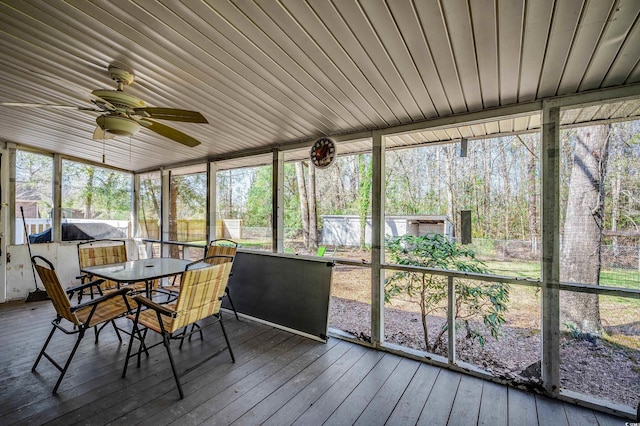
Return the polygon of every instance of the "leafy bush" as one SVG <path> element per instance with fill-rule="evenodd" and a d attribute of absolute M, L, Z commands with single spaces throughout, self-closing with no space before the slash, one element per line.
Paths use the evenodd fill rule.
<path fill-rule="evenodd" d="M 437 233 L 418 237 L 407 235 L 396 237 L 387 237 L 387 247 L 390 253 L 390 261 L 395 264 L 479 273 L 488 273 L 486 265 L 476 258 L 473 251 Z M 481 318 L 493 337 L 497 339 L 500 328 L 505 321 L 504 317 L 509 297 L 509 284 L 497 283 L 487 284 L 475 281 L 456 279 L 456 326 L 464 326 L 467 332 L 467 338 L 478 340 L 483 347 L 486 338 L 474 326 L 473 320 Z M 420 306 L 424 340 L 427 350 L 433 352 L 442 347 L 444 334 L 447 330 L 446 322 L 438 331 L 431 345 L 427 318 L 437 311 L 446 311 L 447 289 L 447 277 L 426 273 L 400 271 L 385 279 L 385 302 L 390 302 L 392 298 L 405 296 L 407 300 Z"/>

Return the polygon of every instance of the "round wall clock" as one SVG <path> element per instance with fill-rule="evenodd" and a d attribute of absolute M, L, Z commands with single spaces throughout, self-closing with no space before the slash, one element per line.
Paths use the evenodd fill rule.
<path fill-rule="evenodd" d="M 330 166 L 334 161 L 336 157 L 336 146 L 334 140 L 330 138 L 323 137 L 315 141 L 310 150 L 310 158 L 315 167 L 322 169 Z"/>

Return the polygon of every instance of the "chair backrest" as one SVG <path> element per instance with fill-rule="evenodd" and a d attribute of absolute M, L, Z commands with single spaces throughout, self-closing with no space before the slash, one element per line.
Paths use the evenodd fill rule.
<path fill-rule="evenodd" d="M 79 324 L 78 318 L 76 316 L 71 310 L 71 303 L 65 291 L 60 282 L 54 267 L 52 263 L 40 255 L 36 255 L 30 258 L 47 292 L 47 294 L 51 300 L 55 308 L 58 315 L 68 320 L 77 325 Z"/>
<path fill-rule="evenodd" d="M 224 239 L 218 239 L 210 242 L 207 251 L 205 255 L 205 260 L 209 263 L 216 264 L 223 263 L 229 261 L 216 256 L 232 256 L 231 263 L 234 259 L 237 251 L 238 244 L 232 240 Z"/>
<path fill-rule="evenodd" d="M 175 307 L 176 316 L 171 325 L 171 332 L 220 312 L 221 302 L 229 277 L 232 265 L 231 258 L 227 257 L 221 257 L 213 265 L 194 269 L 187 269 L 181 276 L 181 289 Z"/>
<path fill-rule="evenodd" d="M 91 240 L 93 241 L 82 242 L 77 244 L 79 266 L 82 268 L 90 266 L 97 266 L 107 264 L 123 262 L 127 262 L 126 242 L 123 240 Z"/>

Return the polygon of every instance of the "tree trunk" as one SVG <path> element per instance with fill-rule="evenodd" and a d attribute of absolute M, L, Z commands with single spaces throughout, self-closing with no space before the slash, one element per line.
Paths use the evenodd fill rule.
<path fill-rule="evenodd" d="M 507 241 L 510 237 L 510 214 L 511 216 L 510 207 L 510 199 L 509 199 L 511 188 L 510 189 L 509 160 L 506 152 L 508 143 L 506 140 L 500 145 L 500 171 L 503 182 L 503 192 L 500 197 L 503 201 L 502 204 L 503 208 L 499 209 L 503 216 L 499 222 L 502 222 L 503 227 L 503 239 Z"/>
<path fill-rule="evenodd" d="M 308 215 L 309 213 L 309 225 L 308 229 L 309 235 L 309 250 L 317 251 L 318 245 L 317 215 L 316 179 L 316 170 L 314 165 L 310 163 L 309 168 L 308 196 L 307 198 L 309 206 Z"/>
<path fill-rule="evenodd" d="M 232 216 L 233 198 L 233 188 L 232 173 L 232 169 L 228 170 L 228 193 L 227 212 L 225 216 L 225 218 L 235 218 Z"/>
<path fill-rule="evenodd" d="M 578 129 L 577 133 L 570 179 L 561 253 L 561 281 L 598 285 L 601 266 L 601 256 L 602 224 L 604 209 L 604 181 L 608 151 L 608 135 L 606 126 L 591 126 Z M 562 292 L 561 301 L 561 320 L 563 324 L 568 323 L 573 325 L 581 332 L 587 334 L 601 334 L 598 295 L 572 292 Z"/>
<path fill-rule="evenodd" d="M 93 191 L 94 184 L 95 168 L 91 167 L 86 167 L 87 175 L 87 182 L 85 188 L 85 207 L 84 218 L 89 219 L 93 218 L 93 207 L 92 205 L 94 189 Z"/>
<path fill-rule="evenodd" d="M 304 175 L 303 162 L 296 162 L 295 165 L 296 174 L 300 203 L 301 219 L 303 238 L 303 242 L 305 249 L 309 249 L 309 215 L 306 184 Z"/>
<path fill-rule="evenodd" d="M 359 187 L 358 196 L 359 202 L 358 206 L 359 210 L 360 232 L 360 245 L 361 249 L 365 247 L 367 242 L 366 239 L 366 226 L 371 196 L 372 170 L 372 165 L 371 161 L 367 162 L 364 155 L 360 154 L 358 157 L 358 165 Z"/>
<path fill-rule="evenodd" d="M 483 223 L 485 238 L 489 238 L 491 235 L 495 235 L 497 230 L 493 227 L 493 213 L 495 209 L 491 209 L 491 172 L 492 168 L 491 151 L 485 142 L 482 151 L 482 167 L 483 173 L 482 186 L 483 184 L 482 193 L 482 217 L 484 219 L 479 222 Z"/>
<path fill-rule="evenodd" d="M 455 172 L 455 150 L 453 146 L 447 146 L 443 148 L 445 155 L 445 173 L 447 197 L 447 215 L 454 225 L 454 234 L 458 239 L 460 236 L 460 223 L 458 215 L 456 213 L 455 185 L 456 179 Z"/>
<path fill-rule="evenodd" d="M 538 198 L 536 182 L 537 182 L 537 166 L 536 168 L 537 158 L 535 155 L 536 150 L 534 149 L 535 145 L 533 138 L 529 135 L 526 135 L 523 142 L 530 152 L 527 155 L 526 169 L 527 175 L 528 209 L 528 231 L 532 254 L 537 254 L 538 236 L 538 215 L 537 211 L 538 207 Z"/>
<path fill-rule="evenodd" d="M 176 179 L 170 177 L 169 218 L 169 240 L 174 242 L 178 241 L 178 233 L 177 210 L 177 199 L 180 191 L 179 184 Z M 171 258 L 180 258 L 179 245 L 171 244 L 169 249 Z"/>
<path fill-rule="evenodd" d="M 420 288 L 420 298 L 419 303 L 421 311 L 421 320 L 423 331 L 424 340 L 427 352 L 428 351 L 429 353 L 432 349 L 429 343 L 429 334 L 427 318 L 427 310 L 425 302 L 427 290 L 426 276 L 423 272 L 422 277 L 422 284 Z"/>
<path fill-rule="evenodd" d="M 621 182 L 622 168 L 620 162 L 621 161 L 617 161 L 615 167 L 615 175 L 612 186 L 612 201 L 611 224 L 611 229 L 614 233 L 612 244 L 613 246 L 613 253 L 616 258 L 619 254 L 619 250 L 618 237 L 615 233 L 618 229 L 618 224 L 620 213 L 620 204 Z"/>

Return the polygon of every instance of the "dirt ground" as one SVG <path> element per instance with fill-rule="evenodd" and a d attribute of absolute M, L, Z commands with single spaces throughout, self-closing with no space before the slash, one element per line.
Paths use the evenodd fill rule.
<path fill-rule="evenodd" d="M 602 319 L 607 335 L 603 338 L 587 338 L 564 333 L 561 338 L 561 387 L 635 408 L 640 402 L 640 324 L 637 305 L 625 305 L 611 297 L 601 302 Z M 540 299 L 535 289 L 511 285 L 509 309 L 498 340 L 493 339 L 481 323 L 474 326 L 486 335 L 486 343 L 482 347 L 477 341 L 467 338 L 465 330 L 458 330 L 456 341 L 456 355 L 458 360 L 472 364 L 500 377 L 518 384 L 533 386 L 539 385 L 540 335 Z M 369 269 L 337 265 L 334 271 L 332 296 L 330 312 L 330 326 L 348 332 L 361 339 L 368 339 L 370 335 L 370 308 Z M 394 300 L 385 307 L 385 341 L 424 351 L 425 347 L 418 304 Z M 427 317 L 431 337 L 446 321 L 446 314 L 441 314 Z M 442 348 L 434 352 L 447 357 L 447 340 L 445 332 Z"/>

